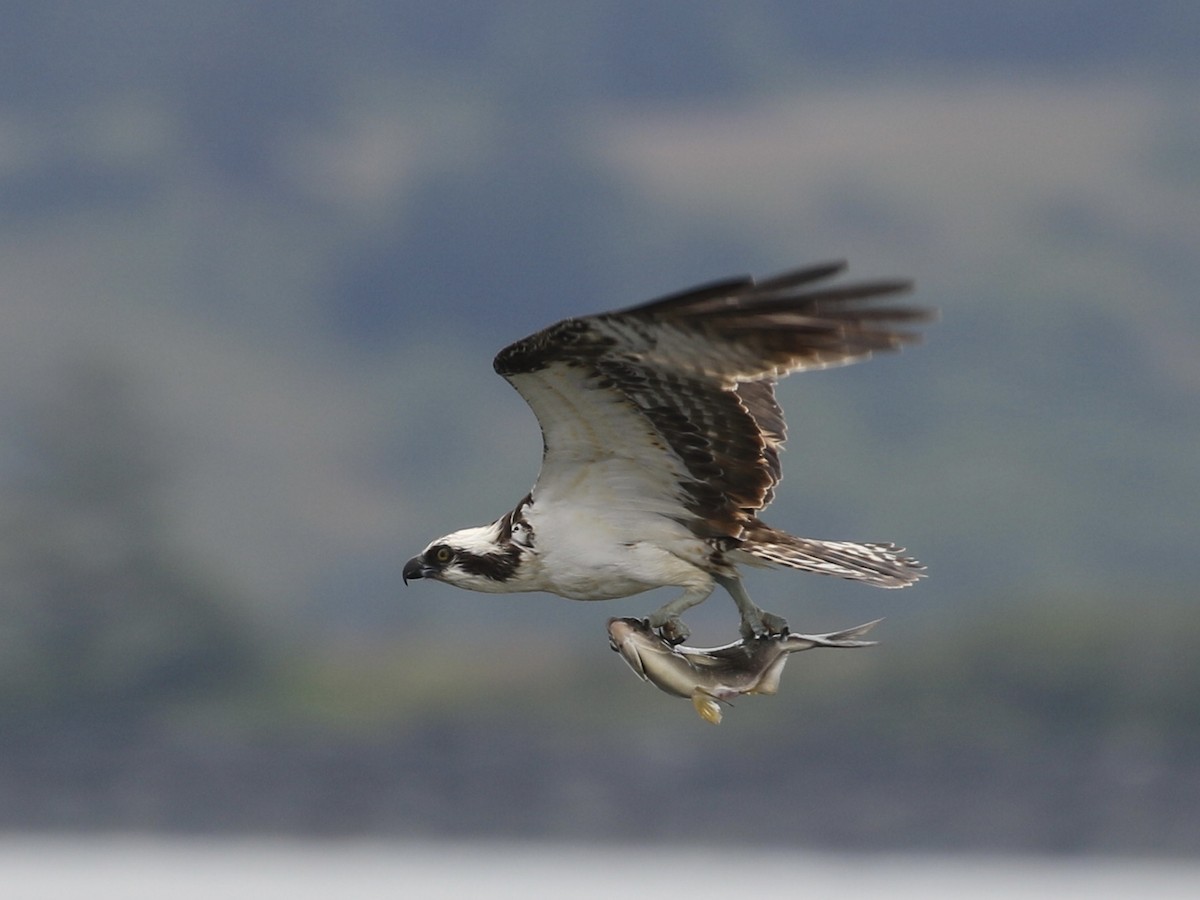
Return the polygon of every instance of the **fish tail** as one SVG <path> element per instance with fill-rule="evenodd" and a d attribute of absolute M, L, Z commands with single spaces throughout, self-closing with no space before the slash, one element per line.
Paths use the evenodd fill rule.
<path fill-rule="evenodd" d="M 877 641 L 859 639 L 881 622 L 882 617 L 852 628 L 840 631 L 817 635 L 790 634 L 785 638 L 785 642 L 801 644 L 804 646 L 797 646 L 793 649 L 806 649 L 814 647 L 852 648 L 877 645 Z"/>

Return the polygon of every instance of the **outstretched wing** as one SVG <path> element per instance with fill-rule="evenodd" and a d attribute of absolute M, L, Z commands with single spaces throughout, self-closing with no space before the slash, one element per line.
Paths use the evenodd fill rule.
<path fill-rule="evenodd" d="M 836 286 L 818 285 L 846 268 L 840 261 L 797 270 L 760 282 L 744 277 L 703 286 L 623 310 L 563 320 L 503 349 L 493 365 L 526 399 L 540 422 L 544 444 L 542 470 L 533 496 L 571 484 L 584 468 L 605 478 L 606 503 L 661 512 L 684 522 L 698 535 L 740 537 L 746 524 L 770 501 L 781 476 L 779 452 L 786 437 L 784 418 L 774 396 L 774 382 L 790 372 L 850 363 L 915 340 L 916 336 L 897 327 L 929 316 L 926 311 L 908 307 L 867 305 L 867 301 L 909 290 L 908 281 L 878 281 Z"/>

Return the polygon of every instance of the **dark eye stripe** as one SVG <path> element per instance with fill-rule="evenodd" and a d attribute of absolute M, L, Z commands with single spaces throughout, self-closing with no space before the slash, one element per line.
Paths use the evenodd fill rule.
<path fill-rule="evenodd" d="M 501 582 L 506 581 L 513 576 L 520 563 L 520 549 L 515 546 L 510 546 L 501 552 L 480 555 L 464 554 L 458 558 L 458 565 L 464 572 L 485 577 L 491 580 Z"/>

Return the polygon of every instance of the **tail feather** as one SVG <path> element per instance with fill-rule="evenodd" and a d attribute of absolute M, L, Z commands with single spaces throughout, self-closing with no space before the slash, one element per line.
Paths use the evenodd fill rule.
<path fill-rule="evenodd" d="M 768 564 L 860 581 L 881 588 L 900 588 L 909 586 L 924 576 L 924 567 L 915 559 L 904 555 L 904 549 L 891 543 L 862 543 L 803 539 L 762 525 L 745 536 L 738 549 Z"/>

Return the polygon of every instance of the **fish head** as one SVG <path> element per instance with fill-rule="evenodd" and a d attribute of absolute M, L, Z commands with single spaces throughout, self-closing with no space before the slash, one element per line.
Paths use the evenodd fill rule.
<path fill-rule="evenodd" d="M 610 646 L 642 680 L 649 680 L 643 660 L 643 654 L 661 641 L 657 638 L 644 620 L 627 617 L 619 617 L 608 620 L 608 630 Z"/>

